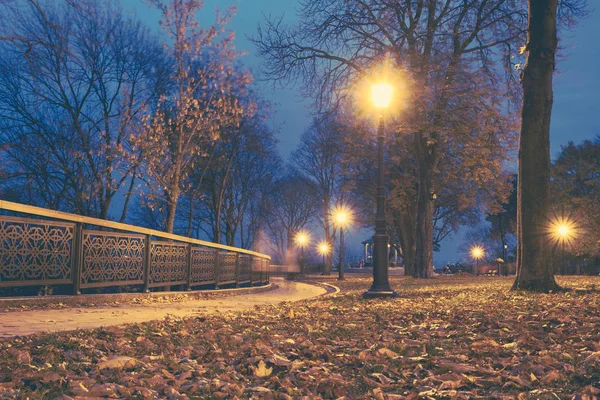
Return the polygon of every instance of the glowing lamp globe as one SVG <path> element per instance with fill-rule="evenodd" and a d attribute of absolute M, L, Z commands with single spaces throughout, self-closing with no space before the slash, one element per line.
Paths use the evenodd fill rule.
<path fill-rule="evenodd" d="M 335 219 L 338 224 L 343 225 L 348 221 L 348 216 L 346 212 L 344 211 L 340 211 L 335 214 Z"/>
<path fill-rule="evenodd" d="M 570 231 L 569 227 L 566 225 L 560 225 L 558 228 L 558 234 L 563 237 L 569 235 Z"/>
<path fill-rule="evenodd" d="M 327 255 L 329 253 L 330 249 L 329 245 L 327 243 L 323 242 L 321 244 L 320 242 L 318 249 L 319 253 L 323 255 Z"/>
<path fill-rule="evenodd" d="M 297 234 L 295 238 L 295 242 L 300 246 L 302 247 L 309 243 L 310 238 L 308 234 L 304 232 L 301 232 Z"/>
<path fill-rule="evenodd" d="M 371 90 L 372 100 L 375 108 L 387 108 L 390 104 L 393 92 L 393 87 L 386 83 L 379 83 L 372 86 Z"/>
<path fill-rule="evenodd" d="M 483 257 L 484 253 L 484 249 L 478 246 L 476 246 L 472 248 L 471 253 L 472 257 L 477 260 Z"/>

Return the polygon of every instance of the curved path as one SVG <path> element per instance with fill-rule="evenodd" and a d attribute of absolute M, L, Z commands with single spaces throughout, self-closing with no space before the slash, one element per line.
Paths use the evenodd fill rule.
<path fill-rule="evenodd" d="M 276 304 L 286 301 L 298 301 L 321 295 L 327 292 L 324 288 L 306 283 L 286 281 L 280 278 L 271 278 L 271 282 L 278 286 L 276 289 L 260 293 L 235 295 L 222 298 L 193 300 L 174 303 L 162 303 L 126 305 L 115 307 L 100 307 L 96 308 L 82 307 L 75 307 L 60 309 L 21 311 L 0 313 L 0 338 L 5 338 L 43 332 L 50 332 L 97 328 L 103 326 L 118 325 L 128 323 L 136 323 L 165 318 L 168 314 L 179 317 L 191 316 L 248 309 L 258 305 Z"/>

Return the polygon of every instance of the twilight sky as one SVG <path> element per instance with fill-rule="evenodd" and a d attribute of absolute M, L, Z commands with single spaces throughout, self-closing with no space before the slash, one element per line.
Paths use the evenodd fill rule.
<path fill-rule="evenodd" d="M 554 103 L 551 126 L 551 155 L 553 159 L 562 146 L 569 141 L 580 142 L 585 139 L 589 139 L 600 133 L 600 52 L 600 43 L 597 38 L 600 31 L 600 12 L 592 10 L 588 18 L 584 19 L 573 31 L 563 32 L 559 45 L 562 49 L 562 56 L 558 62 L 555 80 Z M 292 24 L 298 21 L 294 12 L 299 0 L 205 0 L 205 7 L 200 16 L 201 24 L 207 25 L 214 21 L 214 10 L 217 6 L 224 9 L 231 5 L 237 6 L 237 13 L 228 27 L 236 33 L 236 47 L 247 54 L 243 58 L 244 62 L 256 75 L 260 75 L 261 62 L 256 55 L 256 50 L 247 37 L 255 35 L 257 26 L 264 22 L 264 15 L 280 16 L 284 14 L 284 22 Z M 275 104 L 273 127 L 279 130 L 279 147 L 281 155 L 287 160 L 297 144 L 300 135 L 309 123 L 310 100 L 302 99 L 297 88 L 273 88 L 272 84 L 259 82 L 264 96 Z M 154 32 L 159 32 L 158 20 L 160 15 L 157 11 L 148 9 L 142 0 L 120 0 L 125 11 L 133 13 L 143 20 Z M 440 252 L 434 254 L 436 266 L 462 258 L 457 249 L 461 242 L 462 233 L 445 241 Z M 350 252 L 360 254 L 360 242 L 373 234 L 368 229 L 349 234 L 348 242 L 358 246 Z"/>

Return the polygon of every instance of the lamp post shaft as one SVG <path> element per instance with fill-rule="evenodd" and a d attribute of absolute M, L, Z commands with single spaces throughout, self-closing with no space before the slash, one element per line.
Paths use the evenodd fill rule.
<path fill-rule="evenodd" d="M 383 115 L 380 115 L 377 134 L 378 158 L 378 165 L 377 210 L 375 224 L 375 234 L 373 237 L 373 283 L 370 289 L 362 295 L 366 298 L 381 297 L 396 297 L 399 295 L 390 287 L 388 278 L 389 260 L 388 248 L 389 238 L 387 232 L 385 212 L 385 191 L 384 186 L 385 182 L 384 175 L 384 136 L 385 136 Z"/>
<path fill-rule="evenodd" d="M 345 279 L 344 274 L 344 267 L 345 263 L 344 256 L 344 235 L 343 228 L 344 227 L 340 226 L 340 256 L 339 267 L 338 280 L 343 280 Z"/>

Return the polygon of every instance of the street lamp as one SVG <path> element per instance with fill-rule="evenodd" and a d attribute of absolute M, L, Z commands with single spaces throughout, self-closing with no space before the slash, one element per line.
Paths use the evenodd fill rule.
<path fill-rule="evenodd" d="M 483 258 L 485 253 L 484 249 L 480 246 L 476 245 L 471 248 L 471 256 L 476 262 L 476 267 L 474 271 L 476 275 L 479 275 L 479 261 Z"/>
<path fill-rule="evenodd" d="M 319 243 L 317 249 L 318 253 L 322 255 L 323 259 L 323 269 L 325 266 L 326 259 L 325 257 L 329 254 L 331 250 L 331 246 L 326 242 L 324 241 Z"/>
<path fill-rule="evenodd" d="M 301 275 L 305 275 L 304 264 L 304 248 L 309 244 L 310 240 L 310 236 L 307 232 L 301 231 L 296 234 L 295 238 L 295 242 L 298 247 L 300 247 L 301 251 L 300 264 L 300 271 Z"/>
<path fill-rule="evenodd" d="M 344 280 L 344 269 L 345 265 L 344 254 L 344 227 L 348 226 L 351 222 L 351 211 L 342 206 L 337 208 L 333 213 L 333 218 L 334 224 L 338 226 L 340 230 L 340 255 L 338 275 L 338 280 Z"/>
<path fill-rule="evenodd" d="M 370 289 L 363 294 L 363 298 L 386 297 L 398 297 L 397 293 L 393 291 L 389 283 L 388 273 L 389 263 L 389 256 L 388 249 L 389 237 L 387 233 L 385 210 L 384 171 L 383 153 L 384 139 L 385 136 L 383 112 L 387 109 L 392 98 L 393 88 L 389 83 L 382 82 L 373 85 L 371 89 L 371 95 L 374 107 L 380 111 L 377 136 L 378 162 L 377 209 L 375 224 L 375 234 L 373 237 L 374 246 L 373 257 L 373 283 Z"/>

